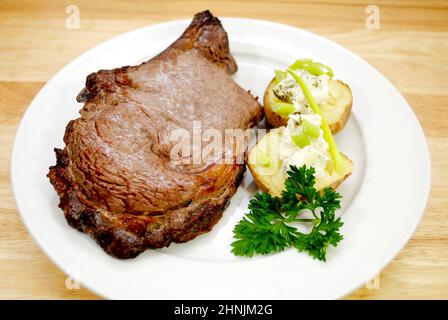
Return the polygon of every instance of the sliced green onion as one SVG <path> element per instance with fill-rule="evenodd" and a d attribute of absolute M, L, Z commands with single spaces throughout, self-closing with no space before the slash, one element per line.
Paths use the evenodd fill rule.
<path fill-rule="evenodd" d="M 265 152 L 261 151 L 259 151 L 258 156 L 258 163 L 263 166 L 268 166 L 270 163 L 270 158 Z"/>
<path fill-rule="evenodd" d="M 295 109 L 293 104 L 284 102 L 276 102 L 272 104 L 272 111 L 282 116 L 286 116 L 285 117 L 292 113 Z"/>
<path fill-rule="evenodd" d="M 315 62 L 311 59 L 298 59 L 288 68 L 293 70 L 302 69 L 308 71 L 310 74 L 318 76 L 318 75 L 325 74 L 329 76 L 329 77 L 333 77 L 334 75 L 333 71 L 330 67 L 319 62 Z"/>
<path fill-rule="evenodd" d="M 274 71 L 276 75 L 275 80 L 277 84 L 283 80 L 287 77 L 287 72 L 280 70 L 274 70 Z"/>
<path fill-rule="evenodd" d="M 311 142 L 308 136 L 305 132 L 301 132 L 301 133 L 293 135 L 291 135 L 291 138 L 292 140 L 298 147 L 303 148 L 311 143 Z"/>
<path fill-rule="evenodd" d="M 311 59 L 298 59 L 290 66 L 288 67 L 291 69 L 295 69 L 293 70 L 300 69 L 304 69 L 302 68 L 306 65 L 308 65 L 314 61 Z"/>
<path fill-rule="evenodd" d="M 329 146 L 329 151 L 335 168 L 337 172 L 342 173 L 345 169 L 339 152 L 333 137 L 331 131 L 325 118 L 322 114 L 318 106 L 305 83 L 303 81 L 292 69 L 288 69 L 288 71 L 300 86 L 313 111 L 322 117 L 321 129 L 323 130 L 323 135 L 325 139 Z"/>
<path fill-rule="evenodd" d="M 327 74 L 329 77 L 333 77 L 334 75 L 333 70 L 328 66 L 319 62 L 314 62 L 314 67 L 317 67 L 323 74 Z"/>
<path fill-rule="evenodd" d="M 309 136 L 314 139 L 318 138 L 320 134 L 319 127 L 304 119 L 302 122 L 302 124 L 304 128 L 304 132 Z"/>

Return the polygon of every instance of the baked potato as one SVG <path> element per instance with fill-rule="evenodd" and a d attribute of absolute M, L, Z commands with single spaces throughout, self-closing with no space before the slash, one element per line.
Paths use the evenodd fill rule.
<path fill-rule="evenodd" d="M 280 197 L 283 189 L 286 176 L 281 170 L 282 162 L 279 158 L 278 152 L 279 148 L 279 143 L 285 127 L 270 130 L 246 155 L 246 161 L 251 172 L 254 180 L 257 185 L 262 191 L 267 192 L 274 196 Z M 317 178 L 315 188 L 319 190 L 329 187 L 335 189 L 352 173 L 354 166 L 352 161 L 346 156 L 341 153 L 341 160 L 343 160 L 344 166 L 343 172 L 339 173 L 335 170 L 331 170 L 331 174 L 326 168 L 324 176 Z"/>
<path fill-rule="evenodd" d="M 340 80 L 330 79 L 328 83 L 330 97 L 326 103 L 319 105 L 321 112 L 326 119 L 332 133 L 336 133 L 343 129 L 350 115 L 352 106 L 352 94 L 349 86 L 341 81 Z M 272 110 L 273 103 L 278 102 L 282 102 L 275 94 L 273 90 L 276 85 L 276 79 L 274 78 L 269 84 L 264 95 L 264 107 L 266 120 L 271 126 L 275 128 L 287 125 L 288 120 L 288 116 L 282 116 Z"/>

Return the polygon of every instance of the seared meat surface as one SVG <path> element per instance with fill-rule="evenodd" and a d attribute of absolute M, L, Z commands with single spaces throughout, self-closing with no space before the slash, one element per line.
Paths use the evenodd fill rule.
<path fill-rule="evenodd" d="M 148 248 L 161 248 L 173 242 L 184 242 L 210 230 L 219 219 L 243 177 L 245 166 L 237 161 L 223 164 L 210 157 L 201 158 L 201 162 L 187 165 L 173 162 L 170 155 L 177 142 L 172 140 L 172 132 L 179 129 L 193 136 L 194 125 L 200 123 L 200 131 L 212 128 L 223 132 L 227 129 L 246 129 L 255 125 L 262 118 L 262 108 L 250 94 L 235 83 L 230 76 L 238 69 L 229 49 L 227 35 L 218 19 L 206 11 L 196 14 L 190 25 L 178 40 L 156 57 L 137 66 L 129 66 L 111 70 L 101 70 L 88 76 L 85 87 L 76 99 L 85 104 L 80 111 L 81 117 L 68 123 L 64 137 L 65 149 L 56 149 L 57 164 L 51 167 L 48 175 L 60 198 L 60 205 L 69 224 L 73 227 L 88 234 L 96 240 L 107 253 L 119 258 L 132 258 Z M 193 155 L 181 155 L 188 158 Z"/>

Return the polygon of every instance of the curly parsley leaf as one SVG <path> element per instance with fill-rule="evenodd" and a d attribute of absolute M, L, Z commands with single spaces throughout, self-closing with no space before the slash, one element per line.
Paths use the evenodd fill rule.
<path fill-rule="evenodd" d="M 343 238 L 339 231 L 343 224 L 340 218 L 335 219 L 335 211 L 340 208 L 341 195 L 330 188 L 325 188 L 321 193 L 314 188 L 315 180 L 315 172 L 314 168 L 291 166 L 285 184 L 285 189 L 282 193 L 281 199 L 274 197 L 267 193 L 257 193 L 249 204 L 249 213 L 234 227 L 234 236 L 235 240 L 232 244 L 232 251 L 235 255 L 251 257 L 256 254 L 268 254 L 282 251 L 290 247 L 294 247 L 301 252 L 306 252 L 315 259 L 326 261 L 326 252 L 330 245 L 335 247 Z M 298 223 L 311 224 L 311 230 L 308 234 L 300 232 L 290 223 Z M 311 210 L 314 218 L 300 218 L 305 209 Z"/>
<path fill-rule="evenodd" d="M 232 243 L 232 251 L 235 255 L 252 257 L 255 254 L 267 254 L 282 251 L 286 248 L 294 244 L 295 239 L 294 236 L 296 229 L 283 223 L 283 217 L 280 212 L 280 203 L 278 198 L 273 197 L 267 193 L 259 193 L 250 201 L 249 206 L 250 213 L 245 216 L 234 228 L 234 235 L 237 240 Z"/>

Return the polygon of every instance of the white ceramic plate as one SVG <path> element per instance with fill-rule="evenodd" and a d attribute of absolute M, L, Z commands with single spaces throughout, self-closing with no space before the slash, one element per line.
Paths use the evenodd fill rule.
<path fill-rule="evenodd" d="M 374 276 L 394 257 L 410 238 L 424 211 L 430 185 L 430 159 L 423 132 L 412 110 L 397 90 L 376 70 L 354 54 L 334 43 L 298 28 L 265 21 L 223 17 L 222 22 L 229 36 L 232 52 L 239 66 L 235 79 L 240 85 L 261 97 L 267 84 L 272 77 L 274 68 L 284 68 L 299 57 L 311 57 L 333 67 L 336 77 L 351 85 L 354 98 L 353 112 L 345 130 L 336 137 L 340 149 L 352 159 L 356 165 L 355 172 L 339 189 L 344 198 L 341 211 L 345 224 L 342 231 L 345 237 L 338 247 L 329 250 L 326 264 L 292 250 L 283 253 L 249 259 L 234 257 L 230 252 L 233 228 L 246 211 L 248 201 L 257 190 L 249 173 L 220 221 L 211 232 L 185 244 L 175 244 L 163 250 L 148 250 L 135 259 L 122 261 L 108 256 L 92 239 L 68 226 L 58 205 L 59 199 L 46 177 L 49 166 L 55 163 L 53 148 L 63 146 L 62 139 L 67 122 L 77 117 L 81 105 L 75 102 L 75 96 L 83 88 L 86 76 L 95 70 L 138 63 L 159 53 L 181 34 L 190 21 L 182 20 L 151 26 L 122 35 L 93 48 L 69 64 L 50 80 L 34 99 L 23 118 L 17 133 L 12 156 L 12 185 L 18 208 L 29 231 L 48 256 L 63 270 L 80 280 L 81 284 L 100 295 L 110 298 L 191 299 L 243 298 L 268 299 L 336 298 L 347 294 Z"/>

